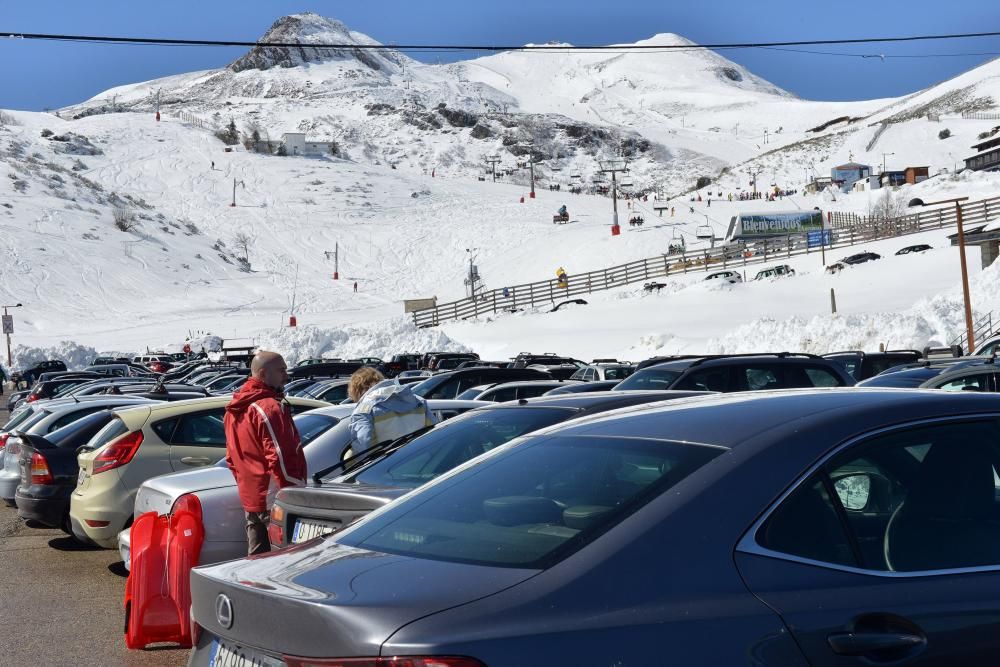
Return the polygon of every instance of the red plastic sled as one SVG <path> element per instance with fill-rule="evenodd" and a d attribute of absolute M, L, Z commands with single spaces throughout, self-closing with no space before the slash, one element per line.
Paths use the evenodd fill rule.
<path fill-rule="evenodd" d="M 124 601 L 126 618 L 125 639 L 128 649 L 140 649 L 155 643 L 175 643 L 186 648 L 193 646 L 190 622 L 190 571 L 198 562 L 204 535 L 200 517 L 189 511 L 179 510 L 168 516 L 149 511 L 137 518 L 130 531 L 131 560 Z"/>

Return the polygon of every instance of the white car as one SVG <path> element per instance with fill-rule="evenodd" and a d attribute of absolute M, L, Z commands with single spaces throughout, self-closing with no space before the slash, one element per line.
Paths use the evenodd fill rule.
<path fill-rule="evenodd" d="M 991 356 L 1000 351 L 1000 336 L 991 336 L 981 343 L 978 346 L 971 356 Z"/>
<path fill-rule="evenodd" d="M 712 273 L 706 276 L 705 281 L 719 281 L 731 283 L 739 283 L 743 282 L 741 274 L 735 271 L 726 270 Z"/>
<path fill-rule="evenodd" d="M 0 433 L 0 496 L 8 505 L 13 505 L 16 489 L 20 482 L 21 476 L 19 462 L 21 452 L 18 439 L 9 437 L 14 433 L 26 433 L 43 436 L 85 416 L 101 410 L 155 402 L 150 399 L 139 397 L 115 396 L 93 396 L 76 399 L 52 399 L 44 402 L 38 402 L 9 420 Z"/>
<path fill-rule="evenodd" d="M 141 485 L 135 499 L 134 518 L 150 510 L 167 515 L 183 497 L 185 508 L 200 511 L 205 536 L 198 563 L 204 565 L 246 556 L 247 547 L 244 512 L 232 474 L 223 460 L 211 467 L 165 475 L 148 480 Z M 351 437 L 346 419 L 353 411 L 355 405 L 334 405 L 304 412 L 296 417 L 296 424 L 305 440 L 309 426 L 299 420 L 303 418 L 319 416 L 339 420 L 337 424 L 308 442 L 303 449 L 310 475 L 339 462 L 341 455 L 350 443 Z M 438 420 L 442 421 L 474 408 L 493 404 L 479 401 L 459 400 L 430 400 L 428 404 Z M 130 530 L 126 529 L 117 534 L 119 551 L 126 568 L 130 566 Z"/>

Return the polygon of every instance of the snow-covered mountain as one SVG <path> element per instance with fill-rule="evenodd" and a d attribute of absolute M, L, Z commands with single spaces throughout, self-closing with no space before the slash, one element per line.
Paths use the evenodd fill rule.
<path fill-rule="evenodd" d="M 997 121 L 962 117 L 962 113 L 990 111 L 1000 99 L 1000 61 L 993 62 L 905 98 L 842 103 L 800 100 L 717 54 L 701 50 L 507 53 L 446 65 L 422 64 L 390 48 L 355 48 L 379 43 L 332 20 L 303 13 L 278 19 L 261 41 L 302 44 L 298 47 L 255 48 L 226 67 L 122 86 L 54 114 L 11 112 L 0 115 L 0 197 L 0 299 L 27 304 L 18 314 L 16 339 L 47 346 L 65 338 L 104 349 L 130 350 L 204 330 L 224 336 L 254 335 L 285 322 L 293 303 L 300 322 L 325 328 L 272 339 L 306 353 L 377 354 L 398 347 L 448 346 L 447 339 L 419 337 L 397 322 L 333 335 L 329 329 L 400 316 L 403 298 L 438 296 L 443 302 L 461 295 L 471 256 L 489 288 L 538 280 L 564 264 L 571 274 L 658 254 L 679 237 L 697 248 L 696 228 L 707 225 L 723 235 L 732 214 L 765 207 L 839 209 L 863 213 L 879 192 L 791 197 L 778 204 L 718 201 L 719 194 L 746 191 L 750 172 L 759 174 L 758 186 L 800 189 L 807 180 L 851 159 L 892 168 L 927 164 L 936 177 L 898 196 L 988 196 L 1000 189 L 994 175 L 955 178 L 948 172 Z M 600 319 L 614 325 L 606 350 L 587 336 L 573 342 L 575 354 L 601 356 L 636 349 L 704 351 L 704 340 L 722 340 L 714 349 L 728 349 L 754 317 L 784 318 L 828 291 L 827 279 L 815 274 L 774 292 L 754 285 L 752 298 L 697 288 L 698 276 L 676 281 L 654 312 L 627 289 L 601 298 Z M 933 273 L 952 260 L 940 234 L 934 263 L 919 256 L 891 263 L 893 284 L 921 287 L 884 293 L 878 265 L 862 280 L 837 283 L 843 313 L 896 313 L 914 307 L 918 295 L 950 290 L 956 276 Z M 570 182 L 590 182 L 598 159 L 623 151 L 631 156 L 634 186 L 673 195 L 677 216 L 658 219 L 650 201 L 632 204 L 648 225 L 609 236 L 611 205 L 606 197 L 567 194 Z M 455 339 L 496 352 L 554 348 L 568 323 L 589 318 L 582 312 L 563 322 L 540 312 L 445 327 Z M 338 143 L 338 154 L 317 158 L 279 157 L 225 146 L 214 134 L 232 121 L 246 137 L 256 129 L 265 141 L 292 130 Z M 515 171 L 500 183 L 479 182 L 484 156 L 496 154 L 508 169 L 530 152 L 540 159 L 538 199 L 525 199 L 527 171 Z M 921 328 L 900 346 L 955 334 L 955 319 Z M 712 177 L 713 205 L 688 199 L 697 177 Z M 661 34 L 638 44 L 692 46 L 677 35 Z M 574 223 L 552 226 L 551 212 L 566 203 Z M 153 121 L 153 94 L 159 91 L 163 120 Z M 332 251 L 339 247 L 339 280 L 333 281 Z M 312 45 L 326 43 L 353 45 L 333 50 Z M 547 192 L 546 183 L 565 186 L 560 193 Z"/>

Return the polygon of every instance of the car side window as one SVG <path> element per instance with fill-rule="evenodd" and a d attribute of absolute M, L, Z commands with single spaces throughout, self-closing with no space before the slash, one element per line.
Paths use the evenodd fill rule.
<path fill-rule="evenodd" d="M 226 442 L 223 424 L 224 409 L 203 412 L 183 415 L 172 437 L 171 444 L 180 445 L 191 445 L 217 447 L 224 447 Z"/>
<path fill-rule="evenodd" d="M 743 367 L 739 372 L 746 390 L 760 390 L 777 389 L 783 387 L 780 377 L 780 369 L 771 367 Z"/>
<path fill-rule="evenodd" d="M 101 410 L 107 409 L 107 406 L 95 406 L 95 407 L 68 413 L 61 416 L 52 422 L 49 427 L 48 432 L 52 432 L 88 415 Z"/>
<path fill-rule="evenodd" d="M 811 387 L 833 387 L 842 386 L 842 381 L 833 373 L 827 369 L 816 367 L 807 367 L 803 369 Z"/>
<path fill-rule="evenodd" d="M 730 375 L 729 368 L 723 367 L 719 367 L 695 371 L 677 383 L 677 388 L 682 389 L 702 391 L 713 391 L 724 392 L 731 391 L 730 386 Z"/>
<path fill-rule="evenodd" d="M 496 402 L 503 402 L 513 400 L 517 397 L 517 391 L 516 387 L 507 387 L 497 390 L 488 395 L 484 400 L 488 400 Z"/>
<path fill-rule="evenodd" d="M 956 378 L 941 385 L 937 388 L 947 391 L 977 391 L 981 392 L 988 391 L 992 391 L 992 374 L 986 374 L 985 373 Z"/>
<path fill-rule="evenodd" d="M 169 444 L 172 438 L 174 430 L 177 424 L 178 420 L 177 418 L 158 421 L 152 425 L 154 431 L 161 440 L 163 442 Z"/>
<path fill-rule="evenodd" d="M 757 533 L 758 544 L 772 550 L 809 559 L 877 571 L 916 572 L 1000 565 L 1000 424 L 995 420 L 978 420 L 919 427 L 876 436 L 837 455 L 778 506 Z"/>

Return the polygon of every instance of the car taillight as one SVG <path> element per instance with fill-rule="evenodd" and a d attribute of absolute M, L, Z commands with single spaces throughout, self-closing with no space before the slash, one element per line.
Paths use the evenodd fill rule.
<path fill-rule="evenodd" d="M 37 452 L 33 452 L 30 465 L 30 483 L 34 485 L 46 485 L 54 483 L 54 479 L 48 466 L 45 457 Z"/>
<path fill-rule="evenodd" d="M 284 660 L 288 667 L 487 667 L 481 661 L 467 657 L 443 656 L 407 656 L 385 657 L 338 658 L 298 658 L 290 656 L 284 656 Z"/>
<path fill-rule="evenodd" d="M 28 403 L 33 402 L 39 399 L 39 395 L 32 393 L 27 396 L 25 400 Z"/>
<path fill-rule="evenodd" d="M 283 508 L 279 505 L 275 504 L 272 508 L 270 517 L 270 521 L 267 529 L 269 540 L 272 546 L 279 546 L 284 544 L 284 521 L 285 513 Z"/>
<path fill-rule="evenodd" d="M 188 493 L 180 496 L 174 503 L 170 511 L 171 514 L 181 511 L 187 511 L 192 513 L 200 522 L 202 519 L 202 507 L 199 499 L 195 494 Z"/>
<path fill-rule="evenodd" d="M 131 461 L 143 441 L 143 435 L 141 430 L 124 436 L 105 447 L 95 459 L 92 474 L 96 474 L 126 465 Z"/>
<path fill-rule="evenodd" d="M 8 440 L 10 436 L 10 433 L 4 433 L 0 435 L 0 452 L 2 452 L 5 447 Z"/>

